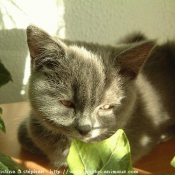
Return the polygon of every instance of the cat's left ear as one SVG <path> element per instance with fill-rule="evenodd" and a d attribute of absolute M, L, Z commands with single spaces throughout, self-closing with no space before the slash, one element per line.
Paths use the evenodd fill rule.
<path fill-rule="evenodd" d="M 27 40 L 28 46 L 30 53 L 32 65 L 36 70 L 39 70 L 43 68 L 43 67 L 52 68 L 56 65 L 58 64 L 58 60 L 65 57 L 65 49 L 63 45 L 64 45 L 61 41 L 57 41 L 48 34 L 48 33 L 41 29 L 33 25 L 29 25 L 27 28 Z"/>
<path fill-rule="evenodd" d="M 146 41 L 148 42 L 143 42 L 136 45 L 132 47 L 127 50 L 126 50 L 120 54 L 116 56 L 115 60 L 115 64 L 117 64 L 118 65 L 120 69 L 119 74 L 120 74 L 125 77 L 130 79 L 134 79 L 137 75 L 138 74 L 140 69 L 151 52 L 155 45 L 155 42 L 153 41 Z"/>

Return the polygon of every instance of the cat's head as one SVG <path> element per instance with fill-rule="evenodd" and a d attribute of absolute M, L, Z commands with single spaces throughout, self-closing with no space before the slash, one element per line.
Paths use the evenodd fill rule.
<path fill-rule="evenodd" d="M 48 34 L 42 30 L 34 26 L 29 26 L 27 30 L 27 37 L 29 49 L 31 57 L 31 73 L 29 89 L 29 95 L 31 104 L 36 117 L 49 129 L 56 133 L 60 132 L 71 138 L 77 138 L 86 141 L 100 140 L 110 136 L 118 129 L 123 127 L 132 112 L 136 97 L 136 92 L 134 86 L 134 82 L 140 69 L 148 55 L 154 44 L 153 42 L 145 42 L 137 44 L 124 45 L 119 47 L 109 46 L 103 46 L 85 43 L 77 44 L 74 42 L 68 42 L 53 38 Z"/>

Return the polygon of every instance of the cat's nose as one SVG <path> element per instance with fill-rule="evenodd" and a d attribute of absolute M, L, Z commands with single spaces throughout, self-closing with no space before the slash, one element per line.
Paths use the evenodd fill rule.
<path fill-rule="evenodd" d="M 78 130 L 81 135 L 86 135 L 90 132 L 92 128 L 91 125 L 83 125 L 81 126 L 77 126 L 76 129 Z"/>

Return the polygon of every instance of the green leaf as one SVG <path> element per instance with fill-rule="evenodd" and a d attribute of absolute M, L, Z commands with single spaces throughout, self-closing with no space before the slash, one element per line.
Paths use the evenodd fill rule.
<path fill-rule="evenodd" d="M 10 156 L 5 155 L 4 153 L 0 152 L 0 174 L 5 175 L 11 174 L 20 175 L 26 175 L 29 173 L 24 173 L 16 163 L 12 160 Z"/>
<path fill-rule="evenodd" d="M 12 79 L 11 75 L 7 69 L 5 67 L 1 61 L 0 62 L 0 87 L 6 84 L 10 81 L 12 81 Z"/>
<path fill-rule="evenodd" d="M 74 175 L 78 174 L 85 175 L 96 175 L 101 174 L 99 175 L 112 174 L 123 174 L 127 175 L 128 174 L 132 175 L 132 167 L 129 143 L 123 130 L 120 129 L 113 135 L 109 138 L 103 141 L 94 143 L 85 143 L 81 141 L 77 140 L 72 141 L 68 157 L 67 156 L 67 161 L 69 168 L 69 174 L 73 173 Z"/>
<path fill-rule="evenodd" d="M 175 157 L 174 157 L 171 162 L 171 164 L 170 162 L 171 166 L 173 166 L 175 169 Z"/>
<path fill-rule="evenodd" d="M 0 152 L 0 161 L 1 165 L 0 163 L 0 169 L 4 169 L 5 167 L 5 169 L 14 170 L 18 170 L 19 168 L 16 164 L 11 158 L 11 157 L 4 154 L 5 153 Z"/>
<path fill-rule="evenodd" d="M 4 122 L 1 117 L 2 113 L 2 108 L 0 108 L 0 130 L 2 130 L 5 134 L 6 131 Z"/>
<path fill-rule="evenodd" d="M 16 164 L 11 158 L 11 157 L 4 154 L 5 153 L 0 152 L 0 170 L 4 172 L 3 174 L 10 172 L 8 171 L 12 171 L 15 172 L 13 171 L 17 172 L 19 169 L 19 168 Z"/>

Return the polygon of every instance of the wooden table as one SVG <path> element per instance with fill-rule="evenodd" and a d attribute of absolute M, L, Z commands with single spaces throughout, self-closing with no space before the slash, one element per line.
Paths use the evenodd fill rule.
<path fill-rule="evenodd" d="M 1 151 L 10 156 L 11 156 L 14 161 L 18 163 L 23 170 L 29 170 L 37 172 L 37 175 L 47 175 L 51 174 L 54 175 L 59 174 L 63 174 L 65 170 L 63 169 L 57 169 L 50 165 L 49 162 L 46 157 L 31 154 L 21 149 L 19 144 L 17 140 L 17 129 L 20 123 L 27 115 L 30 109 L 29 104 L 26 102 L 22 102 L 18 103 L 6 104 L 0 105 L 0 106 L 3 110 L 3 114 L 2 117 L 5 123 L 6 127 L 6 134 L 0 131 L 0 151 Z M 154 174 L 156 175 L 162 173 L 170 174 L 171 173 L 175 173 L 175 168 L 171 167 L 170 162 L 175 155 L 175 138 L 167 142 L 159 145 L 157 147 L 150 155 L 146 156 L 142 159 L 136 163 L 134 165 L 134 169 L 138 171 L 138 174 L 144 174 L 142 175 L 150 174 Z"/>

